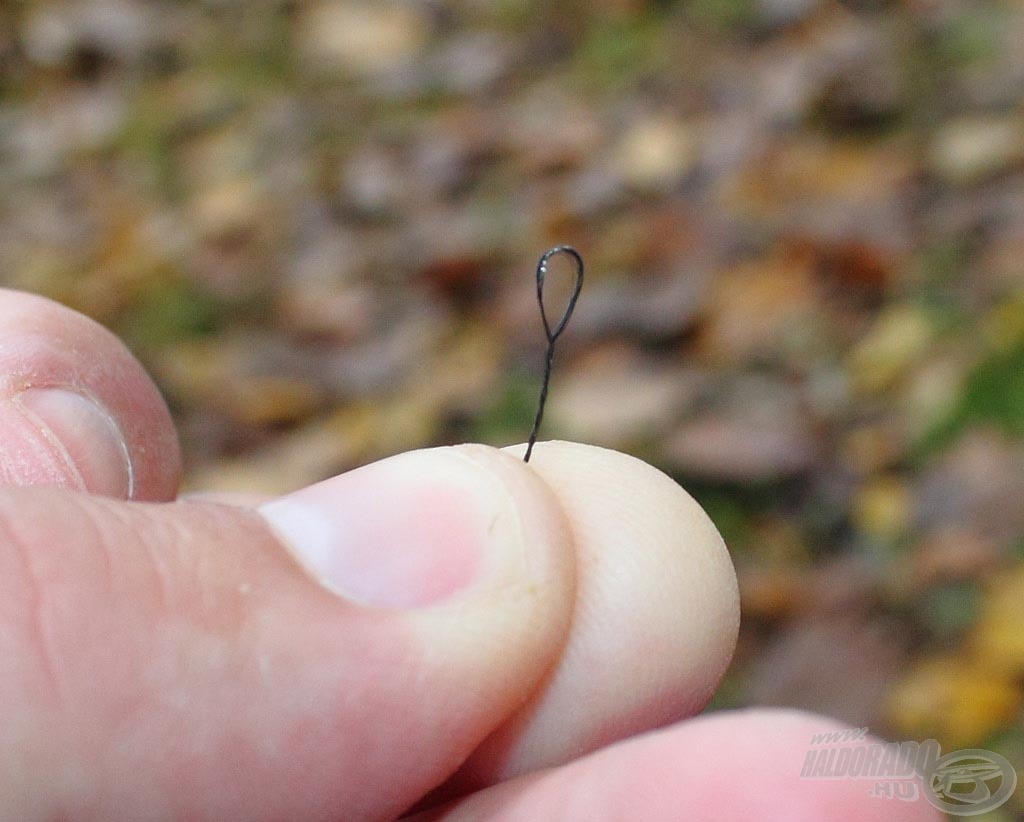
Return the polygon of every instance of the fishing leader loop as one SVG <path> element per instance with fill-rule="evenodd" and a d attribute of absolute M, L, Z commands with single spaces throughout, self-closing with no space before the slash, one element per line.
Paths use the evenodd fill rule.
<path fill-rule="evenodd" d="M 539 431 L 547 398 L 549 384 L 552 372 L 555 342 L 563 332 L 571 317 L 583 286 L 584 268 L 582 257 L 574 247 L 564 245 L 551 248 L 542 255 L 536 268 L 536 284 L 537 298 L 548 344 L 545 365 L 537 411 L 524 458 L 524 462 L 529 462 Z M 547 274 L 549 261 L 558 254 L 564 254 L 574 261 L 576 271 L 573 290 L 565 310 L 554 328 L 550 324 L 544 304 L 544 286 Z"/>

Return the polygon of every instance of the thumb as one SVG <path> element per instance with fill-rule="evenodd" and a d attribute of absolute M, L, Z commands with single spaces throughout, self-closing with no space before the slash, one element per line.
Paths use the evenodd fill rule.
<path fill-rule="evenodd" d="M 516 458 L 480 445 L 408 453 L 351 472 L 253 510 L 196 502 L 161 505 L 125 502 L 49 489 L 15 488 L 0 490 L 0 628 L 7 674 L 0 679 L 0 701 L 15 720 L 0 728 L 0 804 L 14 818 L 126 818 L 367 819 L 393 817 L 443 780 L 527 697 L 558 655 L 569 625 L 574 575 L 567 526 L 550 490 Z"/>

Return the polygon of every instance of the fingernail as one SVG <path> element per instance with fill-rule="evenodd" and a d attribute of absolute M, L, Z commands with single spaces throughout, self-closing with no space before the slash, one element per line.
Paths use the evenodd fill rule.
<path fill-rule="evenodd" d="M 50 447 L 54 461 L 63 461 L 65 473 L 77 473 L 83 489 L 92 493 L 125 499 L 132 495 L 132 469 L 127 444 L 119 427 L 112 416 L 91 398 L 72 390 L 61 388 L 28 388 L 14 397 L 14 402 L 37 430 L 44 443 Z"/>
<path fill-rule="evenodd" d="M 500 542 L 520 533 L 515 505 L 495 473 L 451 448 L 410 452 L 363 467 L 265 504 L 258 508 L 303 567 L 327 588 L 348 600 L 376 607 L 413 608 L 436 604 L 472 586 L 488 566 L 488 555 L 501 550 Z"/>

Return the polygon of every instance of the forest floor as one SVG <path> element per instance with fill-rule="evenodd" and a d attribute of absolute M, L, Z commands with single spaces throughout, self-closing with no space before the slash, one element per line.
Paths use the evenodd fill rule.
<path fill-rule="evenodd" d="M 728 541 L 740 579 L 744 619 L 738 654 L 715 706 L 763 703 L 807 706 L 897 739 L 939 739 L 945 750 L 984 746 L 1024 763 L 1024 27 L 1024 5 L 982 0 L 738 0 L 554 2 L 178 2 L 22 0 L 0 6 L 0 284 L 46 293 L 121 333 L 164 389 L 182 432 L 188 487 L 278 493 L 403 449 L 471 440 L 501 445 L 525 441 L 534 412 L 545 347 L 533 289 L 537 256 L 559 242 L 577 246 L 588 264 L 585 291 L 559 347 L 542 438 L 569 438 L 625 450 L 665 470 L 701 501 Z"/>

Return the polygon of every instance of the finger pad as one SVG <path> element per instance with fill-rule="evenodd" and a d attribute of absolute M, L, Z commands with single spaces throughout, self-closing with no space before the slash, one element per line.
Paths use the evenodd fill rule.
<path fill-rule="evenodd" d="M 738 632 L 739 608 L 735 574 L 724 543 L 703 510 L 678 484 L 656 469 L 628 455 L 592 446 L 554 442 L 538 444 L 531 466 L 557 494 L 571 526 L 577 550 L 578 596 L 570 640 L 560 665 L 524 712 L 491 740 L 467 770 L 479 768 L 475 779 L 507 778 L 533 769 L 559 764 L 621 738 L 697 713 L 707 702 L 728 665 Z"/>

